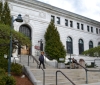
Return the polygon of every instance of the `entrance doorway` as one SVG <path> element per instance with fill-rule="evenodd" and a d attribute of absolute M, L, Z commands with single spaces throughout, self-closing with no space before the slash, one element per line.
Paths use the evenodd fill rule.
<path fill-rule="evenodd" d="M 30 27 L 28 25 L 22 25 L 20 26 L 19 31 L 20 32 L 27 36 L 27 37 L 29 37 L 30 40 L 31 40 L 31 30 Z M 31 53 L 31 51 L 30 48 L 26 46 L 21 46 L 21 47 L 19 45 L 18 54 L 28 54 Z M 21 48 L 22 47 L 22 48 Z"/>

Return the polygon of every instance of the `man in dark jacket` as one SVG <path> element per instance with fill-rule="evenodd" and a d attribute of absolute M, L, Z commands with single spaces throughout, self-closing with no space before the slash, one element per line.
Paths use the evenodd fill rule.
<path fill-rule="evenodd" d="M 44 52 L 41 52 L 41 55 L 39 57 L 40 64 L 39 65 L 39 69 L 42 63 L 44 69 L 45 69 L 44 60 Z"/>

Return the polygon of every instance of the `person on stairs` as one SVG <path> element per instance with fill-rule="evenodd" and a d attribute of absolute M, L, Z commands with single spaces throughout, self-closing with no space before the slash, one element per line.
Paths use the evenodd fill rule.
<path fill-rule="evenodd" d="M 72 67 L 73 69 L 77 68 L 77 60 L 73 58 L 72 59 Z"/>
<path fill-rule="evenodd" d="M 40 56 L 39 57 L 40 64 L 39 65 L 39 70 L 42 63 L 44 69 L 45 69 L 44 58 L 44 52 L 42 51 Z"/>

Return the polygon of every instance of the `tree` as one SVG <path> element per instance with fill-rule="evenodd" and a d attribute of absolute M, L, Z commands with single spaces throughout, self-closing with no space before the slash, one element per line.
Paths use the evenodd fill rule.
<path fill-rule="evenodd" d="M 18 44 L 19 43 L 22 45 L 26 45 L 30 47 L 31 46 L 31 42 L 30 39 L 23 34 L 19 32 L 12 30 L 14 29 L 11 30 L 10 26 L 2 24 L 0 24 L 0 56 L 4 56 L 2 55 L 10 53 L 9 52 L 9 50 L 10 46 L 9 48 L 10 44 L 10 34 L 11 32 L 13 36 L 12 37 L 12 41 L 16 40 L 14 39 L 18 40 Z M 13 42 L 13 44 L 17 44 L 15 43 Z M 13 46 L 13 48 L 14 48 L 14 47 Z"/>
<path fill-rule="evenodd" d="M 100 57 L 100 46 L 96 47 L 90 49 L 83 52 L 82 54 L 87 55 L 91 57 L 98 57 L 96 56 Z"/>
<path fill-rule="evenodd" d="M 45 51 L 47 55 L 47 57 L 48 55 L 51 60 L 54 59 L 56 59 L 59 63 L 59 58 L 64 58 L 65 60 L 66 54 L 66 50 L 65 50 L 63 45 L 61 41 L 60 40 L 59 32 L 58 32 L 56 27 L 55 26 L 53 21 L 51 21 L 46 31 L 44 36 L 45 40 Z"/>
<path fill-rule="evenodd" d="M 3 24 L 11 26 L 11 18 L 9 6 L 7 1 L 5 1 L 2 13 L 2 18 L 1 19 L 3 23 Z"/>
<path fill-rule="evenodd" d="M 13 35 L 12 39 L 13 37 L 13 42 L 15 38 L 17 40 L 19 40 L 17 41 L 21 44 L 19 45 L 24 45 L 22 44 L 29 46 L 30 44 L 30 40 L 22 34 L 13 30 L 12 31 L 10 25 L 11 27 L 11 19 L 9 6 L 7 1 L 5 1 L 4 6 L 0 0 L 0 55 L 4 56 L 2 55 L 10 53 L 7 51 L 9 51 L 10 37 L 10 33 L 14 34 Z M 17 47 L 14 45 L 13 43 L 13 47 Z"/>
<path fill-rule="evenodd" d="M 3 5 L 1 1 L 0 2 L 0 24 L 2 22 L 1 18 L 2 14 Z"/>

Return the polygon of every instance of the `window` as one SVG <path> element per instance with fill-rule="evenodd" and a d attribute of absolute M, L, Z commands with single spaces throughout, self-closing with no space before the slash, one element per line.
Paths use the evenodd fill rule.
<path fill-rule="evenodd" d="M 93 27 L 91 27 L 91 31 L 93 34 Z"/>
<path fill-rule="evenodd" d="M 77 25 L 77 29 L 80 29 L 79 24 L 78 22 Z"/>
<path fill-rule="evenodd" d="M 98 35 L 98 28 L 96 28 L 96 32 Z"/>
<path fill-rule="evenodd" d="M 89 33 L 89 26 L 87 26 L 87 30 Z"/>
<path fill-rule="evenodd" d="M 60 17 L 57 17 L 57 24 L 60 24 Z"/>
<path fill-rule="evenodd" d="M 98 42 L 98 46 L 100 46 L 100 42 Z"/>
<path fill-rule="evenodd" d="M 78 42 L 79 48 L 79 54 L 83 54 L 82 53 L 84 50 L 84 43 L 82 39 L 79 39 L 79 44 Z"/>
<path fill-rule="evenodd" d="M 84 30 L 83 24 L 81 24 L 81 30 Z"/>
<path fill-rule="evenodd" d="M 68 21 L 69 20 L 65 19 L 65 26 L 68 26 Z"/>
<path fill-rule="evenodd" d="M 72 54 L 73 52 L 73 45 L 72 38 L 71 37 L 67 37 L 66 46 L 67 52 Z"/>
<path fill-rule="evenodd" d="M 100 33 L 100 28 L 99 30 L 99 35 Z"/>
<path fill-rule="evenodd" d="M 51 15 L 51 21 L 52 19 L 54 23 L 55 21 L 55 16 Z"/>
<path fill-rule="evenodd" d="M 73 21 L 70 21 L 70 27 L 73 27 Z"/>
<path fill-rule="evenodd" d="M 91 40 L 89 43 L 89 49 L 92 48 L 93 48 L 93 42 Z"/>
<path fill-rule="evenodd" d="M 20 32 L 22 33 L 31 39 L 31 30 L 29 26 L 25 25 L 21 25 L 19 29 L 19 33 Z"/>

